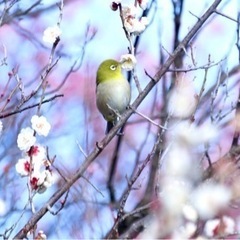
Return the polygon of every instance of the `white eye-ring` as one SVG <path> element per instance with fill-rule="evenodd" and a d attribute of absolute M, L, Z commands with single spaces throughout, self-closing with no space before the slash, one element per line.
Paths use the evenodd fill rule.
<path fill-rule="evenodd" d="M 116 65 L 111 65 L 110 68 L 112 71 L 115 71 L 117 67 Z"/>

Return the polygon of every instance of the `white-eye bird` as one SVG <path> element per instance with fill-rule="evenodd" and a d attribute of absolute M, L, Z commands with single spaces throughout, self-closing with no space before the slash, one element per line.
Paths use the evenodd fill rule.
<path fill-rule="evenodd" d="M 97 71 L 96 84 L 96 101 L 97 107 L 107 122 L 107 126 L 106 133 L 108 133 L 111 129 L 117 122 L 120 116 L 126 109 L 130 102 L 131 98 L 131 91 L 129 83 L 123 75 L 121 69 L 121 63 L 112 59 L 110 59 L 102 62 L 99 67 Z"/>

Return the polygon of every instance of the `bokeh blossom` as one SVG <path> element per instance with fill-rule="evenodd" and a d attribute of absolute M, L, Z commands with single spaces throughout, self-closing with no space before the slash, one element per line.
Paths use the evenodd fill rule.
<path fill-rule="evenodd" d="M 207 237 L 216 237 L 214 238 L 222 237 L 226 236 L 230 234 L 234 234 L 235 228 L 235 222 L 231 217 L 227 216 L 223 216 L 222 218 L 211 219 L 206 222 L 204 228 L 204 232 Z"/>
<path fill-rule="evenodd" d="M 221 210 L 227 207 L 230 202 L 231 198 L 231 190 L 223 185 L 211 182 L 207 182 L 202 184 L 192 192 L 191 196 L 191 200 L 192 204 L 198 212 L 199 216 L 203 219 L 207 219 L 215 217 Z"/>

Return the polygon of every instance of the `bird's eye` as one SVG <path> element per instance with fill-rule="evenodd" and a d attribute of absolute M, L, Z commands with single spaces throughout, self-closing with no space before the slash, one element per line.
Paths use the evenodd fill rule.
<path fill-rule="evenodd" d="M 112 71 L 115 71 L 117 67 L 116 65 L 111 65 L 110 68 Z"/>

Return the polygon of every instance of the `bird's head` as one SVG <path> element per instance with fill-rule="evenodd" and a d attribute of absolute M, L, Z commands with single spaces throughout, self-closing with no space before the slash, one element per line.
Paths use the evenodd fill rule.
<path fill-rule="evenodd" d="M 108 60 L 103 61 L 100 65 L 97 71 L 97 76 L 96 81 L 97 85 L 104 82 L 114 80 L 114 79 L 118 79 L 122 77 L 121 67 L 121 63 L 120 63 L 117 61 L 112 59 L 108 59 Z"/>

